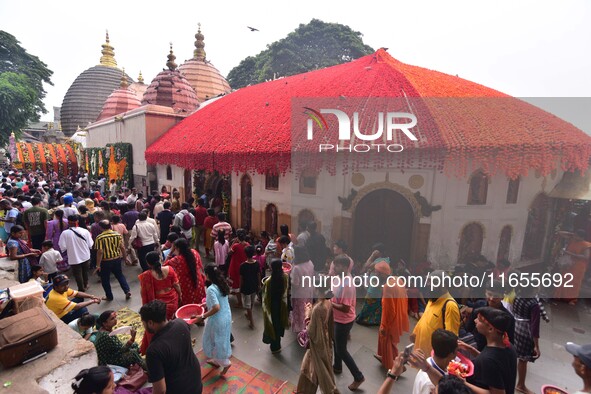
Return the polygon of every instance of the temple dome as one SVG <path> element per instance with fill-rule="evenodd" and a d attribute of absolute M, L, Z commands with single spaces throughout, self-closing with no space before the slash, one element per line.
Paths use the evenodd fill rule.
<path fill-rule="evenodd" d="M 174 60 L 176 59 L 173 53 L 171 45 L 168 61 L 166 64 L 168 68 L 159 73 L 152 81 L 146 90 L 143 97 L 142 105 L 150 104 L 163 106 L 172 108 L 176 112 L 193 113 L 199 106 L 200 102 L 194 90 L 184 76 L 180 73 Z"/>
<path fill-rule="evenodd" d="M 128 81 L 123 71 L 121 78 L 120 88 L 111 93 L 105 102 L 97 121 L 132 110 L 141 106 L 141 102 L 134 91 L 129 88 Z"/>
<path fill-rule="evenodd" d="M 137 81 L 138 82 L 133 82 L 129 87 L 129 89 L 133 91 L 140 102 L 141 102 L 146 91 L 148 87 L 149 86 L 144 83 L 144 79 L 142 74 L 140 70 L 140 72 Z"/>
<path fill-rule="evenodd" d="M 86 127 L 88 123 L 95 122 L 101 111 L 105 102 L 111 93 L 119 87 L 122 73 L 121 69 L 117 68 L 117 64 L 114 57 L 113 47 L 109 44 L 109 37 L 107 32 L 106 39 L 106 43 L 102 45 L 100 64 L 90 68 L 81 73 L 75 80 L 69 88 L 63 100 L 61 108 L 61 123 L 64 134 L 71 137 L 75 132 L 78 126 Z M 127 75 L 126 77 L 129 83 L 133 82 Z"/>
<path fill-rule="evenodd" d="M 199 26 L 198 32 L 195 36 L 196 39 L 195 43 L 194 58 L 187 60 L 183 65 L 179 66 L 179 70 L 189 82 L 195 91 L 200 101 L 202 102 L 222 94 L 229 93 L 231 89 L 226 79 L 221 74 L 213 64 L 206 59 L 204 48 L 204 35 L 202 34 Z"/>

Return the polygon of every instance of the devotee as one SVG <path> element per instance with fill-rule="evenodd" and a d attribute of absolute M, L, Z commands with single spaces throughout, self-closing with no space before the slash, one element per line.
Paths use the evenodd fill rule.
<path fill-rule="evenodd" d="M 362 308 L 356 318 L 356 322 L 361 325 L 371 326 L 380 324 L 382 312 L 382 297 L 383 285 L 388 276 L 391 272 L 389 258 L 377 257 L 367 270 L 370 276 L 369 284 Z"/>
<path fill-rule="evenodd" d="M 197 201 L 197 206 L 194 213 L 195 221 L 193 244 L 195 249 L 198 249 L 201 242 L 201 239 L 204 234 L 205 229 L 204 226 L 204 222 L 208 214 L 203 199 L 199 198 Z"/>
<path fill-rule="evenodd" d="M 261 280 L 260 267 L 256 260 L 254 260 L 255 248 L 251 245 L 247 245 L 244 249 L 246 260 L 240 264 L 239 268 L 240 282 L 240 293 L 246 316 L 249 322 L 249 328 L 254 329 L 254 324 L 252 310 L 256 297 L 256 296 L 260 289 Z M 281 266 L 280 271 L 283 276 L 283 270 Z"/>
<path fill-rule="evenodd" d="M 355 311 L 356 299 L 356 290 L 352 282 L 352 277 L 346 273 L 349 262 L 348 256 L 340 255 L 335 258 L 335 275 L 341 278 L 344 278 L 338 286 L 332 289 L 335 297 L 331 300 L 334 311 L 333 313 L 334 321 L 334 352 L 335 354 L 333 368 L 335 375 L 342 372 L 343 361 L 353 376 L 354 380 L 348 387 L 352 391 L 356 390 L 365 380 L 364 376 L 357 366 L 353 358 L 347 350 L 347 343 L 356 315 Z"/>
<path fill-rule="evenodd" d="M 317 231 L 317 223 L 313 221 L 308 224 L 307 229 L 310 235 L 306 242 L 306 247 L 310 256 L 310 258 L 314 265 L 316 272 L 326 272 L 326 260 L 328 256 L 328 250 L 326 245 L 326 241 L 323 235 Z"/>
<path fill-rule="evenodd" d="M 223 231 L 226 239 L 229 240 L 230 236 L 232 233 L 232 227 L 226 220 L 226 213 L 222 212 L 217 213 L 218 222 L 213 225 L 211 232 L 211 236 L 213 240 L 217 239 L 217 234 L 219 231 Z"/>
<path fill-rule="evenodd" d="M 316 287 L 316 301 L 314 305 L 308 304 L 306 307 L 306 315 L 307 327 L 305 331 L 308 343 L 306 352 L 303 358 L 300 370 L 300 374 L 297 385 L 296 393 L 316 393 L 319 387 L 323 394 L 334 394 L 339 392 L 336 386 L 332 363 L 333 359 L 333 349 L 334 329 L 333 308 L 330 300 L 333 296 L 331 291 L 321 285 Z"/>
<path fill-rule="evenodd" d="M 571 263 L 561 268 L 561 275 L 564 278 L 573 276 L 569 288 L 565 285 L 557 288 L 554 294 L 554 298 L 563 300 L 571 305 L 576 305 L 578 300 L 581 287 L 589 262 L 589 258 L 591 254 L 591 242 L 585 241 L 586 233 L 584 229 L 577 229 L 574 234 L 570 235 L 570 239 L 566 248 L 563 253 L 571 258 Z"/>
<path fill-rule="evenodd" d="M 9 234 L 11 233 L 11 228 L 15 225 L 16 221 L 19 211 L 12 206 L 12 202 L 8 197 L 0 201 L 0 210 L 5 211 L 4 217 L 0 217 L 0 223 L 3 223 L 6 238 L 3 239 L 4 242 L 6 242 Z M 9 194 L 5 193 L 5 197 Z"/>
<path fill-rule="evenodd" d="M 185 238 L 191 243 L 193 228 L 195 223 L 195 219 L 193 215 L 188 211 L 189 207 L 189 203 L 183 202 L 180 209 L 176 214 L 174 218 L 173 225 L 180 227 L 182 231 Z M 171 206 L 172 213 L 174 211 Z"/>
<path fill-rule="evenodd" d="M 74 320 L 69 323 L 68 322 L 68 326 L 83 337 L 84 339 L 88 340 L 92 334 L 96 321 L 96 317 L 91 314 L 86 314 L 77 319 Z"/>
<path fill-rule="evenodd" d="M 572 366 L 576 373 L 583 381 L 583 388 L 575 393 L 573 394 L 580 394 L 591 393 L 591 344 L 582 345 L 578 345 L 569 341 L 565 346 L 565 347 L 568 352 L 573 355 L 573 359 Z"/>
<path fill-rule="evenodd" d="M 69 288 L 69 279 L 66 275 L 60 274 L 53 279 L 53 288 L 49 293 L 46 302 L 46 306 L 59 318 L 66 324 L 88 313 L 87 306 L 94 304 L 100 304 L 101 300 L 97 297 L 80 291 L 76 291 Z M 85 299 L 91 299 L 88 301 L 82 301 Z"/>
<path fill-rule="evenodd" d="M 171 203 L 167 201 L 163 204 L 163 210 L 158 213 L 155 217 L 156 221 L 159 226 L 160 230 L 160 243 L 163 244 L 165 243 L 169 233 L 173 222 L 175 218 L 175 216 L 170 209 Z"/>
<path fill-rule="evenodd" d="M 228 297 L 230 293 L 230 289 L 227 283 L 223 278 L 218 268 L 213 265 L 208 265 L 205 269 L 205 273 L 211 284 L 207 289 L 206 294 L 206 298 L 207 312 L 198 317 L 198 322 L 202 322 L 209 318 L 208 324 L 205 325 L 205 329 L 203 335 L 203 350 L 207 358 L 207 362 L 217 368 L 223 368 L 219 375 L 224 376 L 231 366 L 230 358 L 232 354 L 231 345 L 231 333 L 232 317 Z"/>
<path fill-rule="evenodd" d="M 117 313 L 112 310 L 102 312 L 97 320 L 98 333 L 96 331 L 94 343 L 97 353 L 99 365 L 115 365 L 128 368 L 133 364 L 137 364 L 145 370 L 146 366 L 144 361 L 140 355 L 138 350 L 138 346 L 135 342 L 136 330 L 131 328 L 130 333 L 130 337 L 124 345 L 117 335 L 110 335 L 117 323 Z"/>
<path fill-rule="evenodd" d="M 282 261 L 293 264 L 294 258 L 294 251 L 292 245 L 288 236 L 283 235 L 278 238 L 277 243 L 278 247 L 281 251 L 280 256 Z"/>
<path fill-rule="evenodd" d="M 94 242 L 89 231 L 83 228 L 77 228 L 78 219 L 77 215 L 70 215 L 68 218 L 68 228 L 61 233 L 59 240 L 60 249 L 68 254 L 68 262 L 71 268 L 76 281 L 77 285 L 79 291 L 85 291 L 88 287 L 88 282 L 90 259 L 90 250 L 93 246 Z"/>
<path fill-rule="evenodd" d="M 271 261 L 271 276 L 265 279 L 263 283 L 262 296 L 262 305 L 264 325 L 263 338 L 263 342 L 270 345 L 270 349 L 273 354 L 281 352 L 281 340 L 288 325 L 288 316 L 289 316 L 287 299 L 288 293 L 288 277 L 283 271 L 282 263 L 280 259 L 275 259 Z M 251 248 L 250 245 L 247 249 Z"/>
<path fill-rule="evenodd" d="M 53 242 L 49 239 L 42 242 L 42 252 L 41 256 L 39 260 L 39 264 L 43 267 L 45 273 L 47 273 L 49 282 L 52 282 L 54 277 L 58 275 L 58 270 L 57 265 L 62 259 L 61 253 L 53 248 Z"/>
<path fill-rule="evenodd" d="M 68 228 L 68 222 L 64 218 L 64 211 L 58 208 L 53 214 L 54 219 L 49 221 L 47 225 L 47 231 L 44 239 L 52 240 L 53 248 L 62 254 L 62 262 L 61 266 L 65 269 L 69 268 L 68 257 L 64 250 L 63 252 L 59 245 L 59 240 L 62 232 Z"/>
<path fill-rule="evenodd" d="M 236 295 L 237 301 L 236 308 L 243 308 L 242 299 L 240 293 L 240 265 L 247 260 L 245 249 L 249 244 L 246 240 L 246 232 L 243 228 L 236 231 L 237 238 L 231 246 L 229 252 L 228 252 L 231 257 L 230 261 L 230 265 L 228 268 L 228 277 L 231 283 L 231 293 Z"/>
<path fill-rule="evenodd" d="M 209 258 L 210 256 L 210 250 L 214 247 L 214 242 L 217 238 L 213 238 L 212 234 L 213 228 L 219 221 L 214 212 L 213 209 L 207 209 L 208 216 L 204 219 L 204 246 L 206 257 Z M 225 237 L 225 231 L 224 233 L 224 239 Z"/>
<path fill-rule="evenodd" d="M 32 207 L 26 210 L 23 214 L 23 218 L 25 226 L 30 237 L 31 244 L 34 249 L 41 249 L 41 244 L 45 238 L 48 217 L 48 213 L 46 209 L 40 206 L 42 200 L 38 197 L 33 197 L 31 200 Z"/>
<path fill-rule="evenodd" d="M 314 266 L 309 257 L 307 250 L 304 246 L 298 244 L 294 249 L 294 264 L 290 273 L 291 293 L 291 305 L 292 309 L 291 320 L 291 331 L 297 334 L 306 328 L 305 319 L 305 311 L 306 305 L 313 302 L 314 292 L 314 287 L 310 284 L 304 287 L 304 277 L 308 277 L 310 281 L 314 276 Z"/>
<path fill-rule="evenodd" d="M 114 375 L 110 368 L 106 366 L 98 366 L 88 369 L 83 369 L 74 377 L 74 381 L 71 386 L 74 394 L 113 394 L 116 387 L 114 380 Z"/>
<path fill-rule="evenodd" d="M 218 233 L 218 238 L 215 242 L 213 247 L 214 249 L 214 259 L 215 263 L 222 271 L 227 272 L 226 262 L 229 251 L 229 242 L 225 238 L 224 234 L 221 232 Z M 209 251 L 210 250 L 206 249 L 206 256 L 209 257 Z"/>
<path fill-rule="evenodd" d="M 516 391 L 524 393 L 532 393 L 526 386 L 526 378 L 528 362 L 535 362 L 541 355 L 539 346 L 540 326 L 540 316 L 541 318 L 540 306 L 536 297 L 536 289 L 532 287 L 517 287 L 517 296 L 513 302 L 513 313 L 515 325 L 515 330 L 514 347 L 516 351 L 518 359 L 518 381 L 516 387 Z"/>
<path fill-rule="evenodd" d="M 18 260 L 17 275 L 20 283 L 24 283 L 28 282 L 32 275 L 31 270 L 31 265 L 37 265 L 38 257 L 41 252 L 36 249 L 31 249 L 23 239 L 25 235 L 25 231 L 23 227 L 19 225 L 13 225 L 10 230 L 10 235 L 6 244 L 6 249 L 10 260 Z"/>
<path fill-rule="evenodd" d="M 152 340 L 146 352 L 146 362 L 148 371 L 149 381 L 152 385 L 152 393 L 157 394 L 171 393 L 180 394 L 198 394 L 202 392 L 201 369 L 199 362 L 193 350 L 190 329 L 185 320 L 177 319 L 168 322 L 165 304 L 157 299 L 142 306 L 139 312 L 145 331 L 152 335 Z"/>
<path fill-rule="evenodd" d="M 195 250 L 189 248 L 188 240 L 182 239 L 176 239 L 172 245 L 171 252 L 173 257 L 169 258 L 164 262 L 164 266 L 168 266 L 173 267 L 179 278 L 179 283 L 181 290 L 182 298 L 179 306 L 190 304 L 201 304 L 206 295 L 205 284 L 205 275 L 203 269 L 203 265 L 199 253 Z"/>
<path fill-rule="evenodd" d="M 335 256 L 342 255 L 340 254 L 346 255 L 347 249 L 347 243 L 343 240 L 338 240 L 334 243 L 333 248 L 333 255 Z M 351 274 L 353 270 L 354 266 L 354 262 L 352 258 L 350 257 L 349 256 L 350 262 L 348 269 L 348 273 Z M 329 273 L 327 273 L 331 276 L 334 275 L 334 262 L 331 262 L 329 268 Z"/>
<path fill-rule="evenodd" d="M 415 349 L 421 349 L 424 354 L 429 355 L 431 352 L 431 337 L 434 331 L 438 328 L 442 328 L 450 331 L 458 335 L 460 324 L 460 313 L 458 304 L 444 286 L 434 286 L 438 283 L 433 283 L 434 277 L 438 277 L 443 282 L 443 278 L 446 274 L 442 271 L 433 271 L 429 277 L 429 281 L 422 290 L 429 300 L 422 316 L 417 323 L 410 337 L 411 341 L 415 343 Z"/>
<path fill-rule="evenodd" d="M 143 211 L 138 214 L 138 220 L 131 230 L 130 235 L 130 244 L 133 245 L 135 239 L 139 238 L 141 242 L 141 247 L 135 251 L 137 251 L 138 258 L 143 271 L 145 271 L 149 268 L 146 261 L 146 255 L 150 252 L 160 248 L 159 240 L 157 232 L 153 225 L 147 221 L 148 217 L 147 212 Z"/>
<path fill-rule="evenodd" d="M 426 361 L 442 375 L 446 375 L 448 363 L 456 358 L 458 347 L 458 336 L 448 330 L 438 329 L 433 334 L 431 340 L 433 351 L 433 357 L 428 357 Z M 435 385 L 431 382 L 427 373 L 420 369 L 419 370 L 414 381 L 412 394 L 431 394 L 435 388 Z"/>
<path fill-rule="evenodd" d="M 383 367 L 387 370 L 391 369 L 393 361 L 398 354 L 397 348 L 401 335 L 409 330 L 408 307 L 408 302 L 406 293 L 406 289 L 397 282 L 397 277 L 393 276 L 388 279 L 390 275 L 390 267 L 386 262 L 382 261 L 374 266 L 374 270 L 380 279 L 380 282 L 383 286 L 383 294 L 381 300 L 381 320 L 378 339 L 377 353 L 376 357 L 381 363 Z"/>
<path fill-rule="evenodd" d="M 110 278 L 111 272 L 116 277 L 127 300 L 131 298 L 130 288 L 122 271 L 121 265 L 124 254 L 124 248 L 122 235 L 111 229 L 111 224 L 106 219 L 99 222 L 102 232 L 96 239 L 94 246 L 96 250 L 96 270 L 99 272 L 102 286 L 105 292 L 104 300 L 109 301 L 113 301 L 113 294 L 111 290 Z"/>

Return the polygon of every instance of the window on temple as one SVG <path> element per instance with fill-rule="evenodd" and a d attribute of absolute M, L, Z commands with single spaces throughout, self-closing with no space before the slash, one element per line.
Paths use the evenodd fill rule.
<path fill-rule="evenodd" d="M 506 204 L 516 204 L 517 202 L 519 187 L 520 183 L 520 179 L 519 177 L 513 180 L 511 178 L 508 183 L 508 186 L 506 200 Z"/>
<path fill-rule="evenodd" d="M 509 225 L 503 227 L 500 236 L 498 249 L 497 256 L 497 261 L 504 259 L 509 259 L 509 254 L 512 235 L 513 228 Z"/>
<path fill-rule="evenodd" d="M 489 177 L 480 170 L 475 171 L 470 178 L 468 198 L 467 205 L 485 205 L 487 200 L 487 193 L 488 189 Z"/>
<path fill-rule="evenodd" d="M 273 174 L 267 173 L 265 176 L 265 189 L 268 190 L 273 190 L 277 191 L 279 187 L 279 175 L 277 174 Z"/>
<path fill-rule="evenodd" d="M 316 195 L 317 178 L 317 174 L 315 172 L 308 170 L 304 170 L 300 176 L 299 181 L 299 192 L 302 194 L 309 194 Z"/>
<path fill-rule="evenodd" d="M 172 180 L 173 178 L 172 173 L 172 169 L 170 165 L 169 164 L 166 168 L 166 179 L 168 180 Z"/>
<path fill-rule="evenodd" d="M 482 225 L 478 223 L 468 223 L 463 229 L 460 238 L 460 243 L 458 253 L 458 264 L 465 264 L 472 261 L 482 254 L 481 253 L 483 242 L 484 231 Z"/>

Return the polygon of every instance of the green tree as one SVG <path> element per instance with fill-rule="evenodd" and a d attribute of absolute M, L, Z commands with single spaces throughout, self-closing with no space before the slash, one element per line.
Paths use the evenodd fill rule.
<path fill-rule="evenodd" d="M 19 41 L 9 33 L 0 30 L 0 143 L 5 143 L 12 131 L 18 132 L 30 122 L 39 120 L 40 113 L 47 113 L 43 100 L 46 94 L 43 83 L 53 85 L 50 78 L 53 73 L 38 57 L 30 54 L 21 46 Z"/>
<path fill-rule="evenodd" d="M 227 78 L 231 88 L 239 88 L 264 81 L 275 77 L 288 76 L 343 63 L 373 53 L 374 49 L 364 44 L 362 40 L 362 34 L 353 30 L 347 26 L 335 23 L 327 23 L 314 18 L 310 23 L 301 25 L 286 37 L 267 46 L 267 49 L 255 56 L 250 56 L 240 62 L 240 64 L 231 70 Z"/>

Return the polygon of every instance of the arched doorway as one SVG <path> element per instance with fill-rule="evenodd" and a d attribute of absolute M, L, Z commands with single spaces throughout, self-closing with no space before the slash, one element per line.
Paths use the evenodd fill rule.
<path fill-rule="evenodd" d="M 466 225 L 462 230 L 460 237 L 460 241 L 457 260 L 459 264 L 465 264 L 471 261 L 481 255 L 484 233 L 482 225 L 474 222 Z"/>
<path fill-rule="evenodd" d="M 184 172 L 184 201 L 188 201 L 192 197 L 193 187 L 193 171 L 191 170 L 187 170 L 187 168 Z"/>
<path fill-rule="evenodd" d="M 401 194 L 389 189 L 380 189 L 369 193 L 360 200 L 356 207 L 354 214 L 353 248 L 350 254 L 356 259 L 365 261 L 371 253 L 373 245 L 379 242 L 385 245 L 387 254 L 393 262 L 402 258 L 408 262 L 411 256 L 415 215 L 412 207 L 408 200 Z"/>
<path fill-rule="evenodd" d="M 252 229 L 252 182 L 249 176 L 245 174 L 242 178 L 240 183 L 241 191 L 241 227 L 248 230 Z"/>
<path fill-rule="evenodd" d="M 277 235 L 278 231 L 278 212 L 277 207 L 273 204 L 268 204 L 265 209 L 265 229 L 271 237 L 272 236 Z"/>
<path fill-rule="evenodd" d="M 211 200 L 210 207 L 213 208 L 216 214 L 221 211 L 225 212 L 227 215 L 227 221 L 231 220 L 230 204 L 231 202 L 231 179 L 230 175 L 221 175 L 216 171 L 210 174 L 205 181 L 205 190 L 211 192 Z"/>

